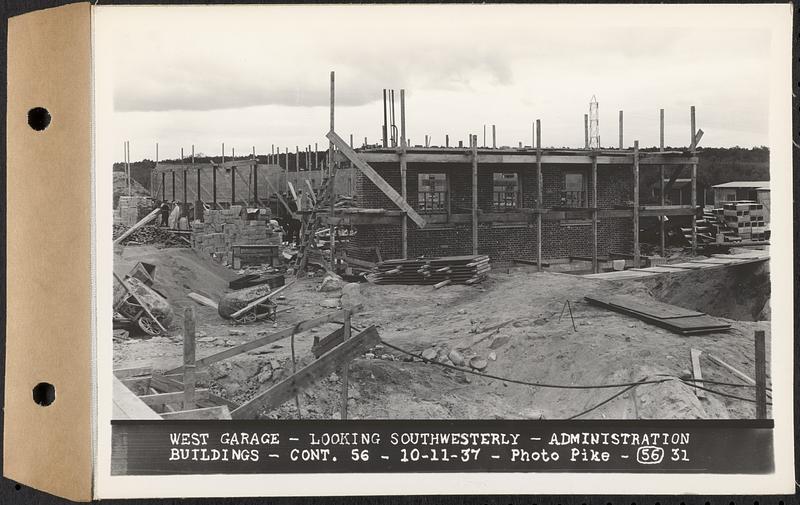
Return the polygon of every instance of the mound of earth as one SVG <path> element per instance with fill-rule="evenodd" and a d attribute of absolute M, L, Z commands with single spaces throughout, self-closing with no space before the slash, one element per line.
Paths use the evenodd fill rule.
<path fill-rule="evenodd" d="M 582 297 L 629 293 L 646 300 L 651 298 L 650 287 L 640 282 L 613 282 L 557 273 L 537 273 L 530 266 L 493 270 L 485 281 L 475 286 L 453 285 L 437 290 L 424 286 L 360 284 L 364 309 L 353 317 L 354 332 L 375 324 L 384 343 L 355 359 L 349 366 L 349 417 L 359 419 L 564 419 L 573 417 L 603 419 L 754 418 L 754 404 L 711 394 L 699 399 L 691 387 L 677 379 L 691 370 L 690 349 L 695 348 L 712 354 L 748 374 L 753 374 L 753 334 L 755 329 L 769 331 L 769 323 L 731 320 L 731 331 L 699 336 L 681 336 L 624 315 L 586 304 Z M 327 325 L 295 336 L 296 365 L 292 364 L 291 339 L 285 339 L 213 365 L 208 387 L 240 404 L 269 388 L 298 368 L 313 361 L 311 350 L 314 338 L 327 336 L 335 326 Z M 266 321 L 236 327 L 213 310 L 198 306 L 198 357 L 208 355 L 331 311 L 319 303 L 337 298 L 339 292 L 318 292 L 319 277 L 300 279 L 283 292 L 282 305 L 293 310 L 280 313 L 276 322 Z M 175 304 L 191 303 L 185 295 L 192 290 L 219 300 L 234 273 L 187 249 L 173 250 L 138 247 L 125 248 L 125 262 L 146 261 L 157 264 L 157 287 Z M 341 378 L 338 371 L 299 394 L 300 412 L 293 400 L 259 415 L 264 418 L 336 419 L 339 415 Z M 162 370 L 181 364 L 181 338 L 177 337 L 115 342 L 116 366 L 150 366 Z M 501 378 L 490 378 L 425 362 L 394 349 L 390 345 L 412 353 L 437 356 L 444 364 L 451 364 L 450 356 L 485 359 L 485 373 Z M 595 408 L 598 404 L 623 391 L 623 387 L 600 389 L 564 389 L 545 386 L 591 386 L 625 383 L 668 377 L 668 382 L 638 386 Z M 739 382 L 727 371 L 701 357 L 704 378 L 724 382 Z M 713 387 L 728 394 L 752 396 L 752 391 L 722 386 Z"/>

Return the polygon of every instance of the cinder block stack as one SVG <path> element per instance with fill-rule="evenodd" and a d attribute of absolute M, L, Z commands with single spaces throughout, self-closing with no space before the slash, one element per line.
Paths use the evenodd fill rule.
<path fill-rule="evenodd" d="M 114 223 L 129 226 L 133 225 L 153 210 L 154 206 L 152 198 L 143 196 L 120 196 L 118 206 L 114 213 Z"/>
<path fill-rule="evenodd" d="M 242 212 L 242 206 L 236 205 L 229 209 L 213 210 L 206 211 L 204 215 L 205 222 L 193 222 L 192 227 L 192 247 L 197 250 L 210 255 L 222 263 L 229 265 L 233 264 L 233 258 L 232 249 L 234 245 L 261 245 L 280 244 L 280 235 L 271 231 L 269 224 L 271 215 L 268 209 L 261 209 L 254 219 L 249 219 L 247 213 Z"/>
<path fill-rule="evenodd" d="M 766 212 L 762 204 L 750 201 L 737 201 L 723 204 L 723 216 L 726 226 L 737 233 L 743 241 L 763 241 L 766 237 L 766 226 L 765 222 Z"/>

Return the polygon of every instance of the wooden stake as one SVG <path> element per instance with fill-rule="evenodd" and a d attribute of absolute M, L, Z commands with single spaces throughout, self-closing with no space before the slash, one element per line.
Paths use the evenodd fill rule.
<path fill-rule="evenodd" d="M 696 182 L 697 176 L 697 163 L 692 163 L 691 168 L 691 203 L 693 212 L 692 217 L 692 235 L 691 254 L 694 256 L 697 252 L 697 218 L 696 214 L 697 200 L 697 186 Z M 695 106 L 691 106 L 690 110 L 691 122 L 691 149 L 692 157 L 696 156 L 696 133 L 695 110 Z"/>
<path fill-rule="evenodd" d="M 472 255 L 478 255 L 478 164 L 477 141 L 477 135 L 470 134 L 470 143 L 472 151 L 472 240 Z"/>
<path fill-rule="evenodd" d="M 766 340 L 764 331 L 759 330 L 755 332 L 755 359 L 756 403 L 756 419 L 767 419 L 766 390 Z"/>
<path fill-rule="evenodd" d="M 403 201 L 408 202 L 407 187 L 407 165 L 406 156 L 407 146 L 405 116 L 405 94 L 404 89 L 400 89 L 400 124 L 401 128 L 400 137 L 401 146 L 400 159 L 401 185 L 401 194 Z M 401 254 L 403 259 L 407 259 L 408 255 L 408 244 L 407 240 L 408 226 L 408 217 L 404 212 L 401 224 Z"/>
<path fill-rule="evenodd" d="M 699 359 L 702 352 L 696 349 L 691 349 L 690 352 L 693 379 L 695 379 L 697 385 L 703 386 L 702 378 L 703 380 L 702 372 L 700 366 L 700 361 Z M 705 397 L 705 391 L 697 388 L 695 388 L 695 393 L 698 398 L 702 398 Z"/>
<path fill-rule="evenodd" d="M 639 185 L 639 144 L 637 139 L 634 142 L 633 169 L 633 189 L 634 197 L 633 220 L 633 246 L 634 264 L 635 268 L 639 268 L 640 266 L 639 222 L 639 208 L 640 204 Z"/>
<path fill-rule="evenodd" d="M 341 419 L 346 421 L 348 412 L 349 374 L 349 363 L 345 362 L 342 367 L 341 386 Z M 351 311 L 346 309 L 344 321 L 343 343 L 350 339 L 351 333 Z"/>
<path fill-rule="evenodd" d="M 543 194 L 542 156 L 541 147 L 541 124 L 538 118 L 535 123 L 536 125 L 536 155 L 537 177 L 537 265 L 537 269 L 540 273 L 542 270 L 542 228 Z"/>
<path fill-rule="evenodd" d="M 623 140 L 623 112 L 621 109 L 619 112 L 619 149 L 623 149 L 624 145 Z"/>
<path fill-rule="evenodd" d="M 334 218 L 336 197 L 335 186 L 335 180 L 336 174 L 334 156 L 335 158 L 335 152 L 332 140 L 329 144 L 330 163 L 329 174 L 330 178 L 329 187 L 330 216 Z M 334 131 L 335 93 L 335 74 L 331 70 L 330 77 L 330 131 Z M 335 272 L 336 261 L 335 254 L 336 226 L 332 224 L 329 228 L 330 244 L 330 262 L 331 270 Z M 352 145 L 352 134 L 351 136 L 351 147 Z"/>
<path fill-rule="evenodd" d="M 592 164 L 591 170 L 592 186 L 592 205 L 593 209 L 592 214 L 592 233 L 593 237 L 592 242 L 592 267 L 593 273 L 599 273 L 598 254 L 598 216 L 597 183 L 597 157 L 595 153 L 593 153 L 591 158 Z"/>
<path fill-rule="evenodd" d="M 497 147 L 496 142 L 496 125 L 492 125 L 492 132 L 493 148 L 495 148 Z"/>
<path fill-rule="evenodd" d="M 252 151 L 252 159 L 253 163 L 252 167 L 253 189 L 253 200 L 259 200 L 258 191 L 258 166 L 256 158 L 256 153 L 255 146 L 253 146 Z"/>
<path fill-rule="evenodd" d="M 660 253 L 662 257 L 666 257 L 665 224 L 665 216 L 659 216 L 660 224 Z M 665 205 L 665 196 L 664 192 L 665 188 L 665 184 L 664 180 L 665 176 L 665 169 L 664 165 L 660 165 L 660 204 L 663 208 Z M 660 140 L 659 152 L 664 152 L 664 109 L 660 109 L 660 132 L 659 136 Z"/>
<path fill-rule="evenodd" d="M 183 344 L 184 388 L 183 410 L 186 410 L 195 408 L 196 356 L 196 350 L 195 331 L 196 327 L 194 311 L 193 307 L 189 306 L 184 311 L 184 335 Z"/>

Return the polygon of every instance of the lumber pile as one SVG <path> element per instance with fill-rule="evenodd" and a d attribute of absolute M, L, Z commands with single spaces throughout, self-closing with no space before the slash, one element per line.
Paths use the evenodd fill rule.
<path fill-rule="evenodd" d="M 731 324 L 703 313 L 664 303 L 652 301 L 644 301 L 640 298 L 629 296 L 605 296 L 601 299 L 588 296 L 584 298 L 591 304 L 634 317 L 649 323 L 683 335 L 695 335 L 729 330 Z"/>
<path fill-rule="evenodd" d="M 489 257 L 485 255 L 469 255 L 432 258 L 426 258 L 403 260 L 398 259 L 383 261 L 377 264 L 376 271 L 368 276 L 368 280 L 377 284 L 433 285 L 437 288 L 452 284 L 473 284 L 483 280 L 491 268 Z"/>

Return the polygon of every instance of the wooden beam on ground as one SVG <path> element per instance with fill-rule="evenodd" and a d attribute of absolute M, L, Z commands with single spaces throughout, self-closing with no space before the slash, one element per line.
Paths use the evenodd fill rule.
<path fill-rule="evenodd" d="M 288 288 L 294 283 L 296 279 L 284 285 L 251 302 L 247 305 L 241 309 L 237 311 L 231 315 L 231 319 L 235 319 L 246 313 L 247 311 L 252 309 L 261 303 L 262 303 Z"/>
<path fill-rule="evenodd" d="M 367 163 L 360 158 L 335 132 L 331 131 L 326 135 L 351 162 L 397 205 L 400 209 L 404 210 L 411 220 L 415 222 L 420 228 L 424 228 L 426 224 L 425 220 L 413 209 L 391 185 L 387 182 Z"/>
<path fill-rule="evenodd" d="M 153 389 L 165 393 L 179 393 L 183 394 L 184 388 L 183 383 L 168 377 L 158 374 L 154 374 L 151 379 L 150 383 Z M 230 400 L 214 394 L 209 391 L 207 395 L 208 399 L 196 397 L 197 407 L 209 407 L 219 405 L 226 405 L 231 409 L 238 408 L 238 404 Z"/>
<path fill-rule="evenodd" d="M 112 419 L 132 419 L 137 420 L 160 419 L 160 416 L 149 407 L 141 400 L 117 378 L 113 377 L 113 383 L 112 396 L 113 410 Z"/>
<path fill-rule="evenodd" d="M 216 362 L 259 348 L 277 341 L 326 323 L 338 320 L 344 316 L 345 310 L 339 310 L 319 317 L 301 322 L 292 327 L 287 328 L 240 345 L 232 347 L 218 353 L 208 356 L 197 361 L 197 367 L 204 367 Z M 182 366 L 171 370 L 166 373 L 173 373 L 182 372 Z"/>
<path fill-rule="evenodd" d="M 200 304 L 207 306 L 216 310 L 218 310 L 218 303 L 211 299 L 196 293 L 192 292 L 188 294 L 187 293 L 187 297 Z"/>
<path fill-rule="evenodd" d="M 218 406 L 171 412 L 161 414 L 161 418 L 167 420 L 220 420 L 231 419 L 231 413 L 226 405 Z"/>
<path fill-rule="evenodd" d="M 691 364 L 692 368 L 692 375 L 694 380 L 697 381 L 697 385 L 703 386 L 702 379 L 703 379 L 702 372 L 700 366 L 700 356 L 702 352 L 696 349 L 692 348 L 690 351 Z M 703 390 L 695 388 L 695 393 L 698 398 L 702 398 L 705 396 L 705 392 Z"/>
<path fill-rule="evenodd" d="M 705 353 L 709 360 L 721 366 L 749 384 L 752 385 L 756 385 L 756 381 L 752 378 L 719 358 L 711 354 Z"/>
<path fill-rule="evenodd" d="M 152 374 L 152 366 L 147 366 L 143 367 L 133 367 L 121 369 L 117 369 L 113 371 L 115 377 L 119 379 L 125 379 L 140 376 L 148 376 Z"/>
<path fill-rule="evenodd" d="M 231 413 L 232 418 L 237 419 L 255 418 L 262 409 L 272 410 L 292 398 L 317 381 L 326 377 L 342 364 L 350 361 L 365 350 L 379 343 L 380 339 L 374 325 L 370 327 L 326 353 L 318 359 L 254 398 Z"/>
<path fill-rule="evenodd" d="M 160 406 L 168 404 L 176 404 L 184 402 L 185 392 L 179 390 L 178 392 L 160 393 L 145 395 L 139 397 L 145 404 L 152 407 L 155 406 Z M 195 400 L 208 399 L 209 389 L 198 389 L 195 392 Z"/>

